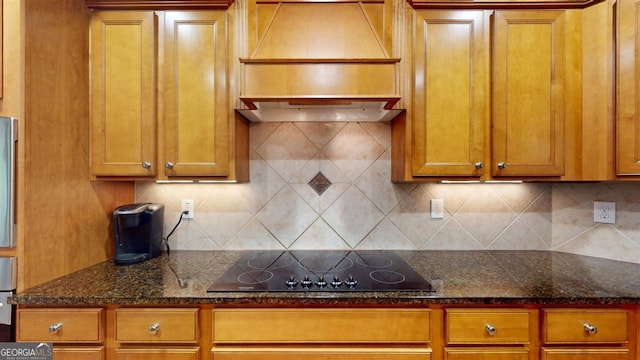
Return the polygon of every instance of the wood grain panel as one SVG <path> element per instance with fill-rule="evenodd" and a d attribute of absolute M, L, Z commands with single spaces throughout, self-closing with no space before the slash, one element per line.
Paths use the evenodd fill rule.
<path fill-rule="evenodd" d="M 165 13 L 165 53 L 164 57 L 165 67 L 164 75 L 166 83 L 164 95 L 165 113 L 164 121 L 165 141 L 165 161 L 173 163 L 173 167 L 164 169 L 166 176 L 225 176 L 229 174 L 229 149 L 231 116 L 229 110 L 228 67 L 227 18 L 224 11 L 191 12 L 182 11 Z"/>
<path fill-rule="evenodd" d="M 171 309 L 115 309 L 116 323 L 116 332 L 115 337 L 118 342 L 149 342 L 196 343 L 199 337 L 198 308 L 183 309 L 173 308 Z M 156 323 L 158 327 L 158 331 L 151 331 L 150 327 Z"/>
<path fill-rule="evenodd" d="M 486 71 L 483 15 L 483 11 L 418 11 L 415 31 L 414 54 L 415 89 L 413 115 L 414 143 L 413 176 L 481 176 L 483 172 L 485 122 Z"/>
<path fill-rule="evenodd" d="M 640 16 L 640 4 L 633 0 L 618 1 L 618 35 L 617 42 L 618 52 L 616 62 L 618 72 L 617 79 L 617 133 L 616 137 L 617 141 L 616 158 L 618 175 L 640 175 L 640 117 L 638 113 L 638 104 L 640 104 L 640 91 L 638 87 L 638 76 L 640 76 L 640 62 L 638 55 L 640 48 L 640 24 L 637 20 Z"/>
<path fill-rule="evenodd" d="M 560 176 L 564 174 L 565 157 L 564 146 L 565 122 L 565 23 L 563 11 L 534 11 L 518 12 L 496 11 L 493 74 L 493 157 L 492 172 L 493 176 Z M 496 165 L 502 162 L 507 164 L 503 170 Z"/>
<path fill-rule="evenodd" d="M 374 342 L 425 343 L 429 342 L 429 311 L 414 309 L 383 309 L 375 310 L 353 309 L 215 309 L 213 316 L 214 343 L 264 343 L 268 342 L 291 343 L 311 342 L 316 343 L 369 343 Z M 304 321 L 295 321 L 295 319 L 304 319 Z"/>
<path fill-rule="evenodd" d="M 581 180 L 611 180 L 616 178 L 616 172 L 615 149 L 616 145 L 615 124 L 615 56 L 613 51 L 615 44 L 613 33 L 614 29 L 615 9 L 612 1 L 607 1 L 584 9 L 579 14 L 582 20 L 582 47 L 580 53 L 582 60 L 583 85 L 581 114 L 579 123 L 581 134 L 581 156 L 568 157 L 568 161 L 575 161 L 580 168 L 580 175 L 576 177 Z"/>
<path fill-rule="evenodd" d="M 629 322 L 628 317 L 628 312 L 624 310 L 604 309 L 573 310 L 569 309 L 548 309 L 543 311 L 543 334 L 542 342 L 548 344 L 574 344 L 578 343 L 601 344 L 606 343 L 610 344 L 615 343 L 620 344 L 629 342 L 628 333 Z M 586 324 L 597 327 L 596 333 L 591 334 L 584 329 Z"/>
<path fill-rule="evenodd" d="M 90 8 L 105 10 L 125 10 L 123 9 L 132 10 L 146 9 L 149 10 L 172 9 L 184 9 L 191 10 L 196 8 L 207 9 L 227 9 L 233 1 L 225 0 L 85 0 L 86 5 Z"/>
<path fill-rule="evenodd" d="M 541 351 L 541 360 L 573 360 L 577 359 L 584 360 L 631 360 L 631 355 L 628 349 L 610 349 L 606 348 L 590 349 L 561 349 L 543 348 Z"/>
<path fill-rule="evenodd" d="M 404 348 L 364 348 L 350 347 L 349 349 L 339 348 L 323 348 L 319 349 L 309 348 L 285 348 L 281 347 L 263 348 L 214 347 L 212 353 L 213 360 L 279 360 L 287 358 L 306 360 L 326 360 L 330 359 L 353 360 L 427 360 L 431 359 L 431 351 L 428 349 L 414 348 L 410 349 Z"/>
<path fill-rule="evenodd" d="M 106 355 L 105 354 L 105 348 L 102 346 L 88 346 L 84 347 L 64 346 L 55 346 L 53 349 L 53 355 L 56 360 L 104 360 Z"/>
<path fill-rule="evenodd" d="M 119 348 L 114 350 L 114 359 L 119 360 L 147 360 L 151 359 L 156 360 L 200 360 L 200 349 L 196 347 L 189 347 L 183 348 L 174 347 L 164 348 L 140 347 L 138 348 Z"/>
<path fill-rule="evenodd" d="M 155 56 L 155 22 L 153 12 L 135 11 L 130 12 L 104 11 L 93 14 L 91 22 L 91 168 L 94 176 L 106 175 L 153 176 L 157 173 L 156 148 Z M 142 163 L 148 163 L 150 168 L 143 167 Z"/>
<path fill-rule="evenodd" d="M 446 348 L 444 360 L 529 360 L 531 355 L 529 349 L 523 348 L 504 348 L 500 347 L 496 348 L 484 348 L 473 347 L 469 348 Z"/>
<path fill-rule="evenodd" d="M 19 309 L 17 316 L 17 321 L 20 325 L 16 335 L 17 341 L 69 342 L 86 343 L 98 343 L 103 341 L 105 333 L 104 313 L 104 309 L 94 308 L 66 308 L 64 309 Z M 51 331 L 50 327 L 56 325 L 58 323 L 60 327 L 59 331 Z"/>
<path fill-rule="evenodd" d="M 389 58 L 380 38 L 382 22 L 371 23 L 367 14 L 360 4 L 355 2 L 316 3 L 312 2 L 300 3 L 285 3 L 279 4 L 277 11 L 273 13 L 270 7 L 257 7 L 258 10 L 266 9 L 268 14 L 254 14 L 254 21 L 259 28 L 264 28 L 265 21 L 269 21 L 268 31 L 264 32 L 263 37 L 258 40 L 257 49 L 252 53 L 251 58 L 267 59 L 274 58 Z M 379 10 L 383 10 L 383 4 L 378 4 Z"/>
<path fill-rule="evenodd" d="M 19 175 L 18 211 L 19 253 L 19 290 L 39 284 L 112 257 L 114 252 L 111 225 L 111 213 L 116 206 L 133 201 L 133 183 L 89 182 L 89 119 L 88 38 L 89 16 L 82 0 L 64 0 L 54 1 L 24 0 L 22 4 L 25 16 L 24 33 L 25 58 L 23 91 L 25 111 L 21 131 L 24 161 L 20 165 L 24 170 Z"/>
<path fill-rule="evenodd" d="M 445 318 L 446 332 L 446 342 L 449 344 L 527 344 L 531 342 L 532 335 L 531 332 L 532 317 L 531 312 L 525 309 L 447 309 Z M 487 329 L 490 325 L 495 329 L 495 333 L 491 333 Z"/>

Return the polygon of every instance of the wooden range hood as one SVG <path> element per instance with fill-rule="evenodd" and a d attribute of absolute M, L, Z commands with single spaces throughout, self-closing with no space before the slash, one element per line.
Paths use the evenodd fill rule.
<path fill-rule="evenodd" d="M 384 2 L 260 2 L 253 20 L 258 35 L 255 44 L 255 49 L 249 58 L 240 59 L 242 77 L 237 111 L 252 121 L 388 121 L 400 113 L 399 70 L 400 59 L 390 57 L 390 35 L 385 30 Z"/>

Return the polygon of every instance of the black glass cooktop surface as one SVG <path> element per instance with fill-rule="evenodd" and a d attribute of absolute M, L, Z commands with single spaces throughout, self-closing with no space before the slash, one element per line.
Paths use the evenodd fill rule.
<path fill-rule="evenodd" d="M 266 291 L 433 291 L 430 283 L 412 269 L 408 263 L 393 251 L 368 251 L 248 251 L 218 279 L 209 286 L 207 292 Z"/>

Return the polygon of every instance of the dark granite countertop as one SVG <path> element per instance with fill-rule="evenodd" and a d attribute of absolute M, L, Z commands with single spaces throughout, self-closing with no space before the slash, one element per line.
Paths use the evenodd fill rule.
<path fill-rule="evenodd" d="M 498 304 L 619 305 L 640 303 L 640 264 L 616 261 L 549 251 L 394 251 L 406 260 L 427 280 L 441 280 L 442 285 L 438 292 L 253 292 L 206 293 L 206 288 L 242 255 L 242 251 L 174 251 L 146 262 L 128 266 L 116 266 L 110 261 L 97 264 L 16 294 L 10 299 L 10 303 L 39 306 L 160 305 L 197 305 L 201 304 L 232 305 L 369 305 Z M 184 288 L 179 285 L 179 278 L 183 283 Z"/>

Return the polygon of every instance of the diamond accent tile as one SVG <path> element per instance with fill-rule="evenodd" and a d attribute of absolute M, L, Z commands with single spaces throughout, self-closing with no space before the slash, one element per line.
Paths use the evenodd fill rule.
<path fill-rule="evenodd" d="M 322 195 L 332 184 L 322 173 L 323 172 L 319 172 L 316 175 L 308 184 L 318 195 Z"/>

